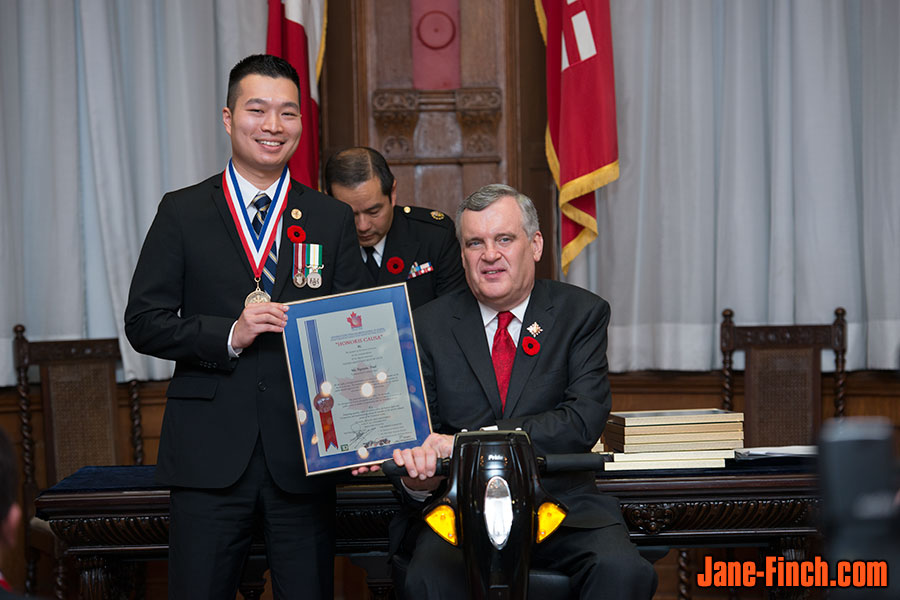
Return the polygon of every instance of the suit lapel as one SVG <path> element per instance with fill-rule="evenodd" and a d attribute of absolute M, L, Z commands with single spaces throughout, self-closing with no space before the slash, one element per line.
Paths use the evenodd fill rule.
<path fill-rule="evenodd" d="M 252 281 L 254 277 L 250 263 L 241 241 L 222 187 L 222 177 L 217 177 L 213 183 L 212 199 L 223 220 L 223 223 L 234 246 L 238 254 L 240 262 Z M 253 288 L 249 288 L 247 293 L 251 292 Z"/>
<path fill-rule="evenodd" d="M 401 283 L 406 281 L 411 267 L 419 248 L 419 242 L 411 238 L 405 218 L 395 209 L 394 218 L 386 240 L 382 262 L 378 275 L 378 285 L 384 285 L 392 283 Z M 392 273 L 387 270 L 387 261 L 395 256 L 402 260 L 403 265 L 398 273 Z"/>
<path fill-rule="evenodd" d="M 532 356 L 526 354 L 522 348 L 522 341 L 524 337 L 532 334 L 526 329 L 533 323 L 537 322 L 542 329 L 545 336 L 550 335 L 553 330 L 554 319 L 552 301 L 547 290 L 542 281 L 536 281 L 524 318 L 521 331 L 516 349 L 516 353 L 507 393 L 506 408 L 505 414 L 512 415 L 538 361 L 540 356 L 540 352 Z M 534 336 L 539 343 L 545 342 L 538 336 Z"/>
<path fill-rule="evenodd" d="M 303 189 L 300 185 L 292 181 L 287 200 L 287 204 L 281 218 L 282 222 L 282 229 L 278 242 L 276 273 L 272 297 L 276 299 L 281 297 L 285 286 L 293 278 L 293 244 L 288 237 L 287 233 L 289 226 L 298 225 L 308 232 L 310 230 L 308 222 L 309 217 L 306 212 L 301 210 L 301 216 L 299 220 L 292 217 L 292 210 L 300 208 Z"/>
<path fill-rule="evenodd" d="M 456 321 L 451 327 L 454 336 L 462 352 L 480 384 L 496 419 L 501 418 L 501 406 L 498 388 L 479 307 L 472 293 L 466 293 L 458 311 L 453 317 Z"/>

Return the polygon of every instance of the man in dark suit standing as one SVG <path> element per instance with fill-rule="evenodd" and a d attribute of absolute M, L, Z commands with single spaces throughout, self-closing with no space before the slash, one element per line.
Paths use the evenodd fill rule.
<path fill-rule="evenodd" d="M 364 279 L 349 207 L 290 179 L 287 164 L 301 137 L 298 75 L 288 62 L 276 57 L 256 54 L 242 60 L 231 71 L 223 123 L 232 141 L 232 157 L 224 172 L 191 187 L 166 194 L 146 238 L 134 274 L 125 315 L 126 334 L 136 351 L 176 361 L 163 422 L 157 469 L 158 482 L 171 486 L 169 598 L 234 598 L 255 522 L 262 525 L 275 598 L 332 598 L 334 485 L 327 477 L 306 477 L 282 341 L 287 302 L 361 288 Z"/>
<path fill-rule="evenodd" d="M 327 193 L 348 204 L 353 210 L 362 260 L 366 264 L 370 286 L 406 282 L 411 307 L 415 309 L 441 295 L 462 287 L 464 283 L 459 246 L 455 236 L 453 222 L 440 211 L 411 206 L 397 206 L 397 183 L 384 157 L 375 150 L 365 147 L 356 147 L 343 150 L 330 157 L 325 168 L 325 188 Z"/>
<path fill-rule="evenodd" d="M 433 477 L 436 458 L 450 456 L 454 434 L 462 429 L 495 428 L 506 430 L 521 428 L 530 435 L 537 454 L 589 452 L 601 434 L 611 406 L 606 353 L 609 304 L 586 290 L 555 281 L 535 280 L 535 265 L 544 249 L 536 212 L 531 200 L 506 185 L 488 185 L 468 197 L 457 211 L 457 226 L 468 288 L 440 298 L 413 314 L 434 431 L 421 447 L 394 452 L 394 461 L 408 468 L 404 484 L 414 495 L 435 489 L 440 483 Z M 544 487 L 568 506 L 569 512 L 559 531 L 534 548 L 533 566 L 567 572 L 583 599 L 651 599 L 656 586 L 656 572 L 630 541 L 615 499 L 598 493 L 592 472 L 545 476 Z M 425 527 L 418 535 L 407 574 L 404 598 L 466 598 L 463 553 Z"/>

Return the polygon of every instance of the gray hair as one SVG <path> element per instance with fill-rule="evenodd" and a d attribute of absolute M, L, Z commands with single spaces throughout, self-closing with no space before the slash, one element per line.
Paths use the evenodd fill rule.
<path fill-rule="evenodd" d="M 537 212 L 531 199 L 508 185 L 500 184 L 489 184 L 481 188 L 467 197 L 459 206 L 456 213 L 455 225 L 457 237 L 462 244 L 461 229 L 461 220 L 463 212 L 467 210 L 478 212 L 487 208 L 497 201 L 505 197 L 514 197 L 520 209 L 523 227 L 530 240 L 539 230 L 539 221 Z"/>

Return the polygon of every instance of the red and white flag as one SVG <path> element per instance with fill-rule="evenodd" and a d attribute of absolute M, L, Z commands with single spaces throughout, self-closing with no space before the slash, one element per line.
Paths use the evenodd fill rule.
<path fill-rule="evenodd" d="M 618 178 L 619 172 L 616 124 L 614 76 L 609 0 L 535 0 L 537 16 L 546 47 L 548 125 L 545 142 L 547 160 L 559 190 L 561 238 L 563 272 L 567 273 L 570 264 L 583 248 L 597 237 L 595 190 Z"/>
<path fill-rule="evenodd" d="M 300 81 L 300 107 L 303 130 L 298 148 L 288 164 L 293 178 L 310 187 L 318 190 L 319 176 L 319 105 L 318 80 L 323 62 L 325 44 L 326 0 L 268 0 L 268 12 L 267 53 L 284 58 L 297 70 Z"/>

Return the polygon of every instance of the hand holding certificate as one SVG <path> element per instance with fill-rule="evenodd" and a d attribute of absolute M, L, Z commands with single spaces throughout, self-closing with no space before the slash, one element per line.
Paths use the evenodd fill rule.
<path fill-rule="evenodd" d="M 284 340 L 306 470 L 309 475 L 381 462 L 391 457 L 393 450 L 420 446 L 431 430 L 405 285 L 389 286 L 288 304 L 288 323 L 284 330 Z"/>

